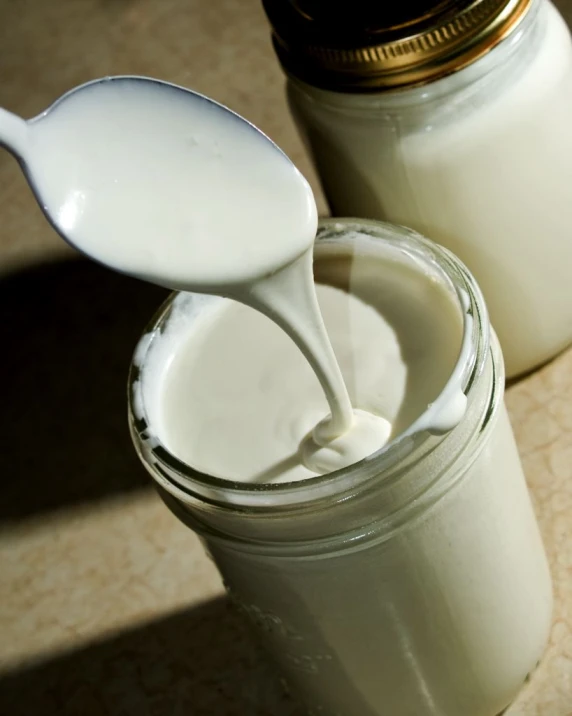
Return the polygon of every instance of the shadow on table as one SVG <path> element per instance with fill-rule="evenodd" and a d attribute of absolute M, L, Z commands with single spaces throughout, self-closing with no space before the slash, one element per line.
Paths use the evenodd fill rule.
<path fill-rule="evenodd" d="M 277 678 L 254 643 L 241 620 L 229 607 L 226 598 L 220 598 L 132 630 L 12 674 L 0 676 L 0 713 L 12 716 L 28 716 L 35 714 L 51 716 L 302 716 L 282 690 Z"/>
<path fill-rule="evenodd" d="M 0 483 L 0 520 L 15 519 L 116 493 L 150 486 L 150 482 L 137 460 L 130 442 L 126 418 L 126 382 L 128 367 L 136 341 L 150 318 L 167 294 L 165 290 L 114 273 L 84 259 L 74 259 L 39 266 L 9 275 L 0 281 L 0 318 L 1 334 L 0 367 L 3 415 L 1 434 L 2 476 Z"/>

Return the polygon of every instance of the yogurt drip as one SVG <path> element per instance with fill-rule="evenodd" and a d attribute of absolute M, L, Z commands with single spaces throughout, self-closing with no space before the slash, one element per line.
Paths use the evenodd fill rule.
<path fill-rule="evenodd" d="M 331 414 L 321 416 L 301 448 L 305 465 L 314 472 L 327 472 L 354 463 L 386 444 L 392 427 L 384 416 L 353 409 L 317 303 L 312 274 L 312 248 L 317 226 L 317 210 L 310 186 L 284 154 L 254 127 L 210 100 L 161 83 L 131 78 L 114 78 L 65 97 L 47 113 L 28 123 L 28 144 L 23 154 L 37 189 L 57 227 L 82 251 L 114 268 L 166 286 L 232 298 L 267 315 L 294 340 L 314 370 L 326 395 Z"/>
<path fill-rule="evenodd" d="M 308 250 L 302 257 L 270 277 L 260 279 L 249 286 L 246 294 L 242 287 L 229 295 L 267 315 L 292 338 L 308 361 L 322 385 L 331 413 L 321 419 L 304 441 L 302 452 L 305 465 L 315 473 L 330 472 L 358 461 L 370 454 L 384 445 L 391 431 L 388 421 L 382 417 L 360 410 L 352 410 L 350 399 L 320 311 L 314 286 L 312 266 L 312 251 Z"/>

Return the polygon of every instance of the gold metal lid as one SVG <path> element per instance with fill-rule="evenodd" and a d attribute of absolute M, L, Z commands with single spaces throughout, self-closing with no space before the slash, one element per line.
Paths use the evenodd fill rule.
<path fill-rule="evenodd" d="M 341 92 L 374 92 L 423 84 L 461 69 L 486 53 L 512 32 L 526 13 L 532 0 L 400 0 L 393 2 L 374 0 L 353 0 L 333 3 L 322 0 L 262 0 L 273 30 L 273 43 L 281 64 L 288 73 L 313 86 Z"/>

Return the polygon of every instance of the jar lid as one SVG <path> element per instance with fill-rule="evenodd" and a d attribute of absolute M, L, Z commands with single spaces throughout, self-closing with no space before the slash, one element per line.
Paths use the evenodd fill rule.
<path fill-rule="evenodd" d="M 313 86 L 341 92 L 372 92 L 423 84 L 461 69 L 489 51 L 515 29 L 531 4 L 531 0 L 402 0 L 398 2 L 378 2 L 371 0 L 355 0 L 331 3 L 320 0 L 263 0 L 264 7 L 273 29 L 273 41 L 276 52 L 286 72 Z"/>

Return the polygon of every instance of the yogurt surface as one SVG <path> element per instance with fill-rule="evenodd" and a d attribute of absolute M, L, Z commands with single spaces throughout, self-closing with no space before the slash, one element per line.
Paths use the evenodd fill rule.
<path fill-rule="evenodd" d="M 419 421 L 430 403 L 436 402 L 455 369 L 463 337 L 463 317 L 455 296 L 441 278 L 408 261 L 370 237 L 356 235 L 352 244 L 318 242 L 314 260 L 319 305 L 352 403 L 359 417 L 350 433 L 351 439 L 319 440 L 314 427 L 328 415 L 328 405 L 316 376 L 300 351 L 279 327 L 255 310 L 230 300 L 181 295 L 162 335 L 154 338 L 151 348 L 145 352 L 142 395 L 155 436 L 178 458 L 206 474 L 237 481 L 260 483 L 290 482 L 323 474 L 364 458 L 370 445 L 375 451 Z"/>

